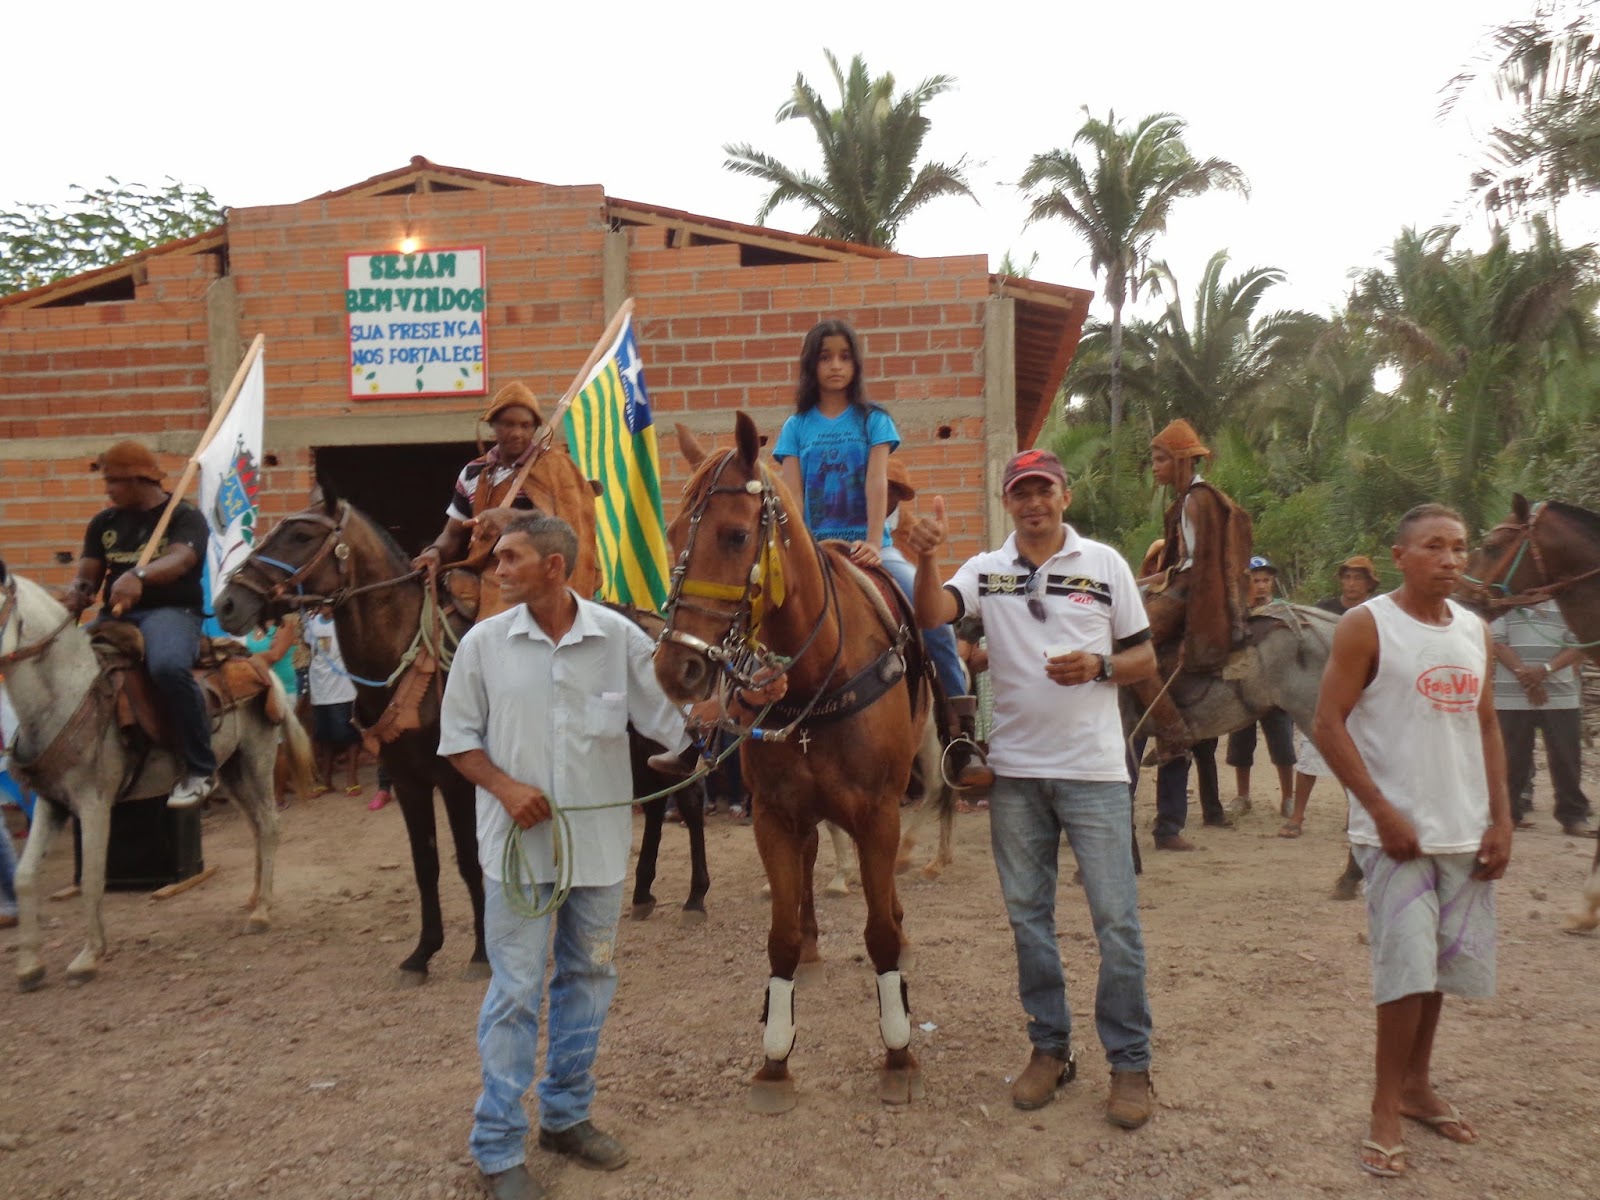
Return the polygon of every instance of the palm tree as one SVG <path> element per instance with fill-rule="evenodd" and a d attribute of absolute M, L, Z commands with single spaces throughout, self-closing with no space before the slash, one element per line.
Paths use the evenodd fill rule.
<path fill-rule="evenodd" d="M 1113 311 L 1110 327 L 1110 418 L 1114 437 L 1122 422 L 1122 359 L 1123 307 L 1136 296 L 1156 238 L 1164 230 L 1176 201 L 1216 189 L 1233 190 L 1248 195 L 1248 183 L 1238 166 L 1216 157 L 1197 161 L 1185 143 L 1186 122 L 1172 113 L 1150 114 L 1131 128 L 1118 125 L 1113 111 L 1103 122 L 1084 110 L 1085 120 L 1069 147 L 1035 155 L 1019 183 L 1031 201 L 1028 223 L 1048 218 L 1061 218 L 1089 244 L 1091 272 L 1105 275 L 1105 296 Z M 1081 143 L 1090 151 L 1086 162 L 1074 149 Z"/>
<path fill-rule="evenodd" d="M 773 186 L 755 218 L 762 224 L 778 206 L 794 200 L 816 212 L 812 235 L 888 248 L 892 247 L 904 220 L 924 205 L 943 196 L 963 195 L 976 200 L 964 174 L 965 156 L 953 164 L 935 162 L 916 164 L 931 123 L 922 111 L 929 102 L 955 85 L 953 76 L 932 75 L 913 89 L 896 96 L 893 74 L 871 77 L 863 56 L 855 55 L 846 76 L 831 51 L 824 51 L 841 97 L 838 109 L 831 109 L 801 73 L 797 74 L 792 97 L 779 108 L 775 121 L 804 120 L 810 123 L 823 154 L 821 174 L 788 166 L 746 143 L 725 145 L 725 169 L 759 179 Z"/>
<path fill-rule="evenodd" d="M 1594 308 L 1596 259 L 1592 248 L 1567 249 L 1540 217 L 1533 220 L 1533 246 L 1516 250 L 1503 230 L 1483 254 L 1454 249 L 1455 227 L 1436 228 L 1423 234 L 1407 229 L 1395 242 L 1386 267 L 1361 276 L 1351 302 L 1351 314 L 1369 323 L 1381 352 L 1404 373 L 1398 398 L 1409 406 L 1432 410 L 1437 437 L 1435 448 L 1443 492 L 1475 526 L 1495 499 L 1495 461 L 1535 424 L 1551 362 L 1564 355 L 1588 356 L 1596 339 Z"/>

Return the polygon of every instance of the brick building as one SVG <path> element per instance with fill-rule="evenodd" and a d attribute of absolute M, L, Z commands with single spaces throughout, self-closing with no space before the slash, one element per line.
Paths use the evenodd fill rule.
<path fill-rule="evenodd" d="M 990 274 L 985 256 L 919 258 L 694 215 L 607 196 L 599 185 L 564 187 L 446 167 L 415 157 L 407 167 L 296 204 L 232 209 L 226 226 L 33 291 L 0 298 L 0 554 L 10 566 L 52 585 L 67 581 L 86 520 L 106 502 L 93 460 L 113 439 L 136 436 L 155 448 L 175 477 L 253 336 L 265 334 L 267 402 L 264 516 L 269 523 L 301 506 L 316 472 L 389 526 L 409 551 L 437 532 L 453 474 L 473 452 L 481 394 L 353 399 L 346 255 L 397 250 L 410 238 L 422 248 L 483 247 L 485 364 L 470 386 L 491 393 L 513 378 L 526 381 L 550 409 L 623 299 L 632 295 L 647 381 L 664 436 L 676 420 L 726 443 L 735 411 L 746 409 L 772 437 L 791 408 L 799 346 L 805 331 L 824 315 L 848 319 L 860 333 L 869 394 L 894 414 L 912 483 L 948 499 L 955 555 L 973 553 L 1005 527 L 993 497 L 999 464 L 1036 437 L 1077 343 L 1090 295 L 1084 290 Z M 661 439 L 670 511 L 684 472 L 670 435 Z"/>

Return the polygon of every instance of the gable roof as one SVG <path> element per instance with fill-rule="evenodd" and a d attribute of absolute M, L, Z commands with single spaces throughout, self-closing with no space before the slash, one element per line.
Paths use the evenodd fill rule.
<path fill-rule="evenodd" d="M 1040 432 L 1078 343 L 1092 294 L 1086 290 L 1032 279 L 990 273 L 991 294 L 1016 301 L 1015 360 L 1015 397 L 1019 446 L 1030 447 Z M 754 264 L 907 257 L 896 251 L 689 213 L 667 207 L 606 196 L 607 216 L 614 226 L 643 225 L 666 227 L 676 246 L 734 243 L 746 248 L 745 261 Z M 227 253 L 227 228 L 223 225 L 196 236 L 156 246 L 107 266 L 0 299 L 0 307 L 30 308 L 87 302 L 96 298 L 131 298 L 131 285 L 140 281 L 148 259 L 169 254 Z M 539 181 L 434 163 L 422 156 L 413 156 L 407 165 L 309 199 L 543 186 Z M 118 288 L 130 289 L 127 294 L 111 295 Z"/>

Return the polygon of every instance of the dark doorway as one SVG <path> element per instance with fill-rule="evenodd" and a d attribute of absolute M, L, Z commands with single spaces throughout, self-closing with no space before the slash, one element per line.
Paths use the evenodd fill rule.
<path fill-rule="evenodd" d="M 333 486 L 339 496 L 346 499 L 387 529 L 407 555 L 414 555 L 431 542 L 445 524 L 447 505 L 456 479 L 464 465 L 480 452 L 474 442 L 314 447 L 313 453 L 317 478 Z"/>

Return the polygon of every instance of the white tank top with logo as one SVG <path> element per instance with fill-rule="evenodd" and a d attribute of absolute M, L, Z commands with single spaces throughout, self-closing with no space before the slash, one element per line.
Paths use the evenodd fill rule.
<path fill-rule="evenodd" d="M 1489 823 L 1489 803 L 1477 704 L 1488 679 L 1485 627 L 1481 619 L 1453 601 L 1447 601 L 1451 620 L 1444 626 L 1427 625 L 1404 612 L 1388 594 L 1365 603 L 1375 622 L 1379 647 L 1378 670 L 1347 719 L 1347 729 L 1380 793 L 1413 823 L 1424 855 L 1476 852 Z M 1354 796 L 1349 794 L 1349 840 L 1355 844 L 1381 846 L 1373 820 Z"/>

